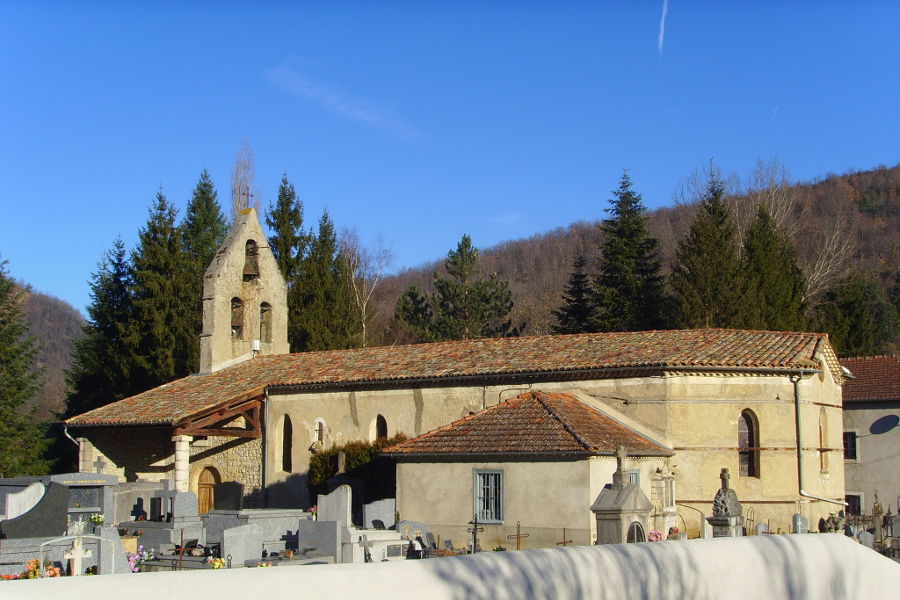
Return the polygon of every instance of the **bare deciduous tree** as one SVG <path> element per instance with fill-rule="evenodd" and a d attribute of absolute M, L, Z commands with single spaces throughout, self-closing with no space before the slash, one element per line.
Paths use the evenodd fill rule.
<path fill-rule="evenodd" d="M 806 232 L 799 237 L 807 245 L 807 251 L 800 254 L 807 259 L 801 259 L 801 264 L 807 280 L 807 298 L 812 304 L 838 279 L 845 274 L 855 250 L 855 245 L 852 240 L 847 222 L 839 216 L 836 216 L 814 231 Z"/>
<path fill-rule="evenodd" d="M 231 178 L 231 206 L 232 220 L 236 220 L 241 212 L 252 206 L 259 212 L 258 191 L 254 185 L 255 165 L 254 153 L 248 141 L 244 140 L 237 154 Z"/>
<path fill-rule="evenodd" d="M 348 283 L 350 287 L 351 296 L 357 307 L 360 323 L 361 346 L 366 347 L 369 342 L 369 328 L 376 315 L 376 310 L 372 302 L 372 296 L 385 270 L 393 260 L 393 252 L 379 237 L 373 249 L 364 248 L 355 229 L 344 229 L 341 233 L 340 245 L 342 257 L 346 264 L 350 275 Z"/>
<path fill-rule="evenodd" d="M 734 196 L 732 204 L 734 211 L 739 241 L 743 243 L 743 235 L 757 214 L 759 206 L 765 206 L 780 233 L 791 240 L 800 230 L 800 222 L 797 216 L 795 190 L 791 182 L 788 169 L 776 158 L 765 160 L 758 158 L 755 165 L 739 195 Z"/>

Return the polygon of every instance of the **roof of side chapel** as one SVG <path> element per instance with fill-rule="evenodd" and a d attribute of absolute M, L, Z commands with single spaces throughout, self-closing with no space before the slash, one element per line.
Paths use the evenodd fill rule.
<path fill-rule="evenodd" d="M 261 395 L 268 389 L 289 386 L 330 389 L 372 385 L 399 387 L 491 377 L 530 376 L 552 378 L 609 378 L 649 371 L 689 369 L 752 369 L 773 370 L 822 369 L 820 358 L 837 382 L 842 380 L 841 369 L 825 334 L 709 329 L 557 335 L 484 339 L 436 343 L 260 356 L 209 374 L 189 376 L 66 420 L 70 426 L 112 425 L 174 425 L 200 411 L 212 409 L 223 403 Z"/>
<path fill-rule="evenodd" d="M 569 394 L 535 391 L 526 393 L 407 441 L 387 448 L 382 452 L 396 457 L 439 456 L 521 454 L 545 455 L 550 454 L 613 454 L 621 444 L 631 456 L 668 456 L 674 454 L 670 449 L 627 427 L 606 414 L 586 404 Z"/>

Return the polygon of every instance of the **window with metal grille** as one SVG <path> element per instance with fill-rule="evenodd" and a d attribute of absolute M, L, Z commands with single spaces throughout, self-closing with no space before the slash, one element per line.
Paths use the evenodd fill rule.
<path fill-rule="evenodd" d="M 503 471 L 474 471 L 474 510 L 479 522 L 501 522 L 503 518 L 502 508 L 503 504 Z"/>
<path fill-rule="evenodd" d="M 857 439 L 857 435 L 856 431 L 844 431 L 843 433 L 844 460 L 858 460 Z"/>
<path fill-rule="evenodd" d="M 740 476 L 751 477 L 760 477 L 759 460 L 759 435 L 756 418 L 752 411 L 746 410 L 741 413 L 738 423 L 738 445 Z"/>
<path fill-rule="evenodd" d="M 627 470 L 628 482 L 634 484 L 640 484 L 640 471 L 635 469 Z"/>

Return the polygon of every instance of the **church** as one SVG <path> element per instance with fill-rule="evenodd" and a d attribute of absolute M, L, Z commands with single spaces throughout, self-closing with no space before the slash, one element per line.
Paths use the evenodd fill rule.
<path fill-rule="evenodd" d="M 772 532 L 790 531 L 792 514 L 804 515 L 813 529 L 818 520 L 843 508 L 842 386 L 844 374 L 826 334 L 709 329 L 583 334 L 473 340 L 292 354 L 288 353 L 286 286 L 253 208 L 240 216 L 205 274 L 200 372 L 66 420 L 66 425 L 79 441 L 79 470 L 117 475 L 121 482 L 170 480 L 175 489 L 197 493 L 202 513 L 212 509 L 214 484 L 231 481 L 242 483 L 247 507 L 308 507 L 317 501 L 309 495 L 306 478 L 311 455 L 323 448 L 355 440 L 373 440 L 402 432 L 412 439 L 530 393 L 553 411 L 561 401 L 571 411 L 596 411 L 628 439 L 644 440 L 653 451 L 634 459 L 639 480 L 656 505 L 673 505 L 679 527 L 696 537 L 719 486 L 719 471 L 728 468 L 749 525 L 766 522 Z M 587 487 L 520 464 L 517 469 L 532 479 L 524 487 L 548 512 L 555 502 L 582 502 L 587 515 L 611 468 L 595 469 Z M 450 483 L 426 468 L 428 456 L 398 461 L 417 489 L 455 484 L 453 495 L 471 507 L 479 464 L 465 462 L 468 475 Z M 654 485 L 654 473 L 674 481 L 665 503 Z M 614 448 L 598 443 L 592 455 L 615 464 Z M 590 531 L 579 532 L 579 543 L 590 543 Z M 504 456 L 522 463 L 530 458 Z"/>

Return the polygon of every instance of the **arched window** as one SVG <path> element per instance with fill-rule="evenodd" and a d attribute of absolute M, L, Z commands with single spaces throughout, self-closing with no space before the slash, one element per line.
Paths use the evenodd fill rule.
<path fill-rule="evenodd" d="M 386 439 L 388 436 L 388 428 L 386 420 L 383 416 L 379 414 L 376 418 L 376 440 L 381 439 Z"/>
<path fill-rule="evenodd" d="M 292 453 L 293 431 L 292 423 L 289 416 L 285 414 L 282 429 L 282 471 L 288 472 L 292 472 Z"/>
<path fill-rule="evenodd" d="M 751 477 L 760 477 L 759 452 L 759 434 L 757 420 L 752 411 L 748 410 L 744 410 L 740 416 L 738 424 L 738 448 L 739 456 L 740 476 Z"/>
<path fill-rule="evenodd" d="M 244 303 L 240 298 L 234 297 L 231 301 L 231 332 L 232 338 L 238 340 L 243 339 L 244 307 Z"/>
<path fill-rule="evenodd" d="M 629 527 L 627 534 L 627 543 L 631 543 L 642 542 L 646 541 L 643 528 L 639 522 L 633 522 Z"/>
<path fill-rule="evenodd" d="M 245 263 L 243 271 L 243 281 L 249 281 L 259 277 L 258 254 L 258 244 L 253 240 L 248 240 L 245 245 Z"/>
<path fill-rule="evenodd" d="M 260 340 L 265 343 L 270 343 L 272 335 L 272 308 L 270 304 L 264 302 L 260 304 Z"/>
<path fill-rule="evenodd" d="M 827 416 L 824 408 L 820 408 L 819 417 L 819 448 L 820 472 L 827 473 L 829 465 L 828 462 L 827 435 Z"/>

